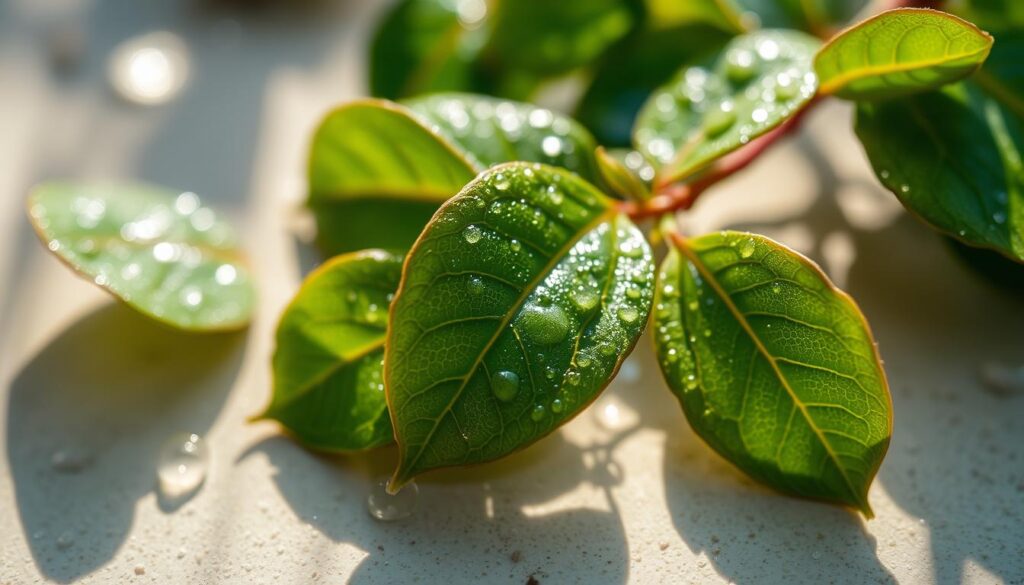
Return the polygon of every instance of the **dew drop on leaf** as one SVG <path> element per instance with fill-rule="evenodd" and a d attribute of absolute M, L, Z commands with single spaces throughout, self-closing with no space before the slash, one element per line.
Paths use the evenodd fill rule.
<path fill-rule="evenodd" d="M 576 308 L 580 311 L 585 313 L 590 311 L 597 305 L 599 298 L 597 292 L 590 288 L 581 287 L 570 291 L 570 299 Z"/>
<path fill-rule="evenodd" d="M 639 315 L 638 311 L 634 308 L 630 306 L 624 306 L 619 308 L 617 314 L 620 320 L 621 320 L 625 323 L 633 323 L 638 319 Z"/>
<path fill-rule="evenodd" d="M 478 226 L 474 225 L 468 225 L 463 232 L 463 236 L 466 242 L 470 244 L 474 244 L 480 241 L 482 237 L 482 231 Z"/>
<path fill-rule="evenodd" d="M 562 412 L 564 408 L 564 402 L 560 399 L 557 398 L 552 401 L 551 406 L 551 411 L 557 414 Z"/>
<path fill-rule="evenodd" d="M 473 275 L 469 279 L 467 285 L 467 290 L 471 293 L 475 295 L 482 293 L 486 289 L 483 280 L 478 276 Z"/>
<path fill-rule="evenodd" d="M 569 321 L 564 311 L 559 306 L 543 306 L 535 304 L 529 304 L 524 309 L 518 321 L 518 325 L 529 339 L 537 343 L 548 345 L 564 340 L 569 330 Z"/>
<path fill-rule="evenodd" d="M 743 242 L 740 247 L 739 251 L 741 258 L 748 258 L 753 255 L 756 248 L 756 244 L 753 238 L 749 238 Z"/>
<path fill-rule="evenodd" d="M 702 128 L 707 135 L 712 137 L 719 136 L 730 128 L 736 122 L 736 115 L 732 101 L 724 101 L 716 108 L 712 109 L 705 114 L 703 121 Z"/>
<path fill-rule="evenodd" d="M 535 422 L 539 422 L 545 417 L 546 413 L 546 408 L 542 405 L 538 404 L 534 406 L 534 407 L 531 413 L 531 419 Z"/>
<path fill-rule="evenodd" d="M 518 393 L 520 382 L 519 376 L 513 372 L 504 370 L 496 373 L 491 377 L 491 383 L 494 394 L 500 401 L 507 402 L 513 400 Z"/>

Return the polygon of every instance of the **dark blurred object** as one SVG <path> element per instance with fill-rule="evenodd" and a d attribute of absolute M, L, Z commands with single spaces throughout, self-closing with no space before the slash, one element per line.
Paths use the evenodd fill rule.
<path fill-rule="evenodd" d="M 85 30 L 79 23 L 65 22 L 51 26 L 48 32 L 46 40 L 48 53 L 51 65 L 55 72 L 60 75 L 70 75 L 76 73 L 80 68 L 84 60 L 87 48 L 87 43 Z"/>

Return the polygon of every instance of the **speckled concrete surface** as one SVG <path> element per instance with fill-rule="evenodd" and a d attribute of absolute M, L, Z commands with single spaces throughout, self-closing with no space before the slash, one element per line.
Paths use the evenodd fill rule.
<path fill-rule="evenodd" d="M 370 483 L 393 465 L 393 451 L 355 458 L 315 457 L 292 444 L 271 425 L 244 423 L 268 399 L 270 342 L 277 315 L 294 290 L 310 256 L 290 235 L 293 205 L 303 197 L 303 163 L 309 130 L 326 107 L 362 93 L 365 29 L 380 7 L 374 3 L 341 2 L 305 17 L 225 20 L 231 14 L 197 2 L 7 0 L 0 13 L 0 353 L 0 583 L 72 582 L 99 583 L 526 583 L 531 576 L 541 583 L 1024 583 L 1024 395 L 993 396 L 977 380 L 977 368 L 990 355 L 1015 364 L 1024 360 L 1024 302 L 973 278 L 932 233 L 907 216 L 876 184 L 849 129 L 849 108 L 834 104 L 813 115 L 805 132 L 702 201 L 688 222 L 691 229 L 754 228 L 812 254 L 857 298 L 873 325 L 891 382 L 896 413 L 893 445 L 869 497 L 878 517 L 868 523 L 845 511 L 779 496 L 753 485 L 697 441 L 660 381 L 646 340 L 607 393 L 624 414 L 622 427 L 606 428 L 590 410 L 543 442 L 501 463 L 432 475 L 421 483 L 420 510 L 404 523 L 380 524 L 368 517 L 364 502 Z M 248 334 L 206 339 L 169 334 L 134 316 L 48 258 L 22 217 L 21 202 L 30 184 L 49 176 L 137 178 L 194 190 L 237 221 L 258 264 L 262 310 Z M 193 82 L 175 103 L 149 110 L 126 107 L 103 84 L 103 59 L 116 42 L 161 27 L 184 35 L 195 58 Z M 156 452 L 165 437 L 186 429 L 206 436 L 214 453 L 208 480 L 195 497 L 183 503 L 161 501 L 154 492 Z M 80 22 L 89 48 L 79 72 L 67 78 L 52 75 L 43 49 L 52 24 Z M 75 472 L 53 467 L 53 453 L 78 451 L 92 459 Z"/>

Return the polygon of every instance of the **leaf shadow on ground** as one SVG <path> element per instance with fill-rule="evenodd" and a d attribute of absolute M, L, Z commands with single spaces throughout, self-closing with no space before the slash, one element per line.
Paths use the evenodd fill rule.
<path fill-rule="evenodd" d="M 531 447 L 498 462 L 429 475 L 421 479 L 418 509 L 412 517 L 393 523 L 380 523 L 369 516 L 365 502 L 369 487 L 392 472 L 398 453 L 391 447 L 352 457 L 319 456 L 310 453 L 286 438 L 274 436 L 252 446 L 241 458 L 260 452 L 278 469 L 274 477 L 279 490 L 297 516 L 336 542 L 348 542 L 369 553 L 352 575 L 350 583 L 392 583 L 417 574 L 426 582 L 469 583 L 492 582 L 527 583 L 531 578 L 541 582 L 625 583 L 628 578 L 628 553 L 623 525 L 610 490 L 619 482 L 618 467 L 608 459 L 610 446 L 579 447 L 558 432 Z M 565 510 L 557 501 L 579 487 L 588 506 Z M 333 494 L 323 494 L 314 486 L 332 485 Z M 327 548 L 312 554 L 330 555 Z"/>
<path fill-rule="evenodd" d="M 246 337 L 241 333 L 193 336 L 168 329 L 119 304 L 109 304 L 89 314 L 67 328 L 23 366 L 9 388 L 7 452 L 21 524 L 33 557 L 42 575 L 59 582 L 71 582 L 99 568 L 115 555 L 129 533 L 137 501 L 155 490 L 159 448 L 169 436 L 182 432 L 206 433 L 224 403 L 241 364 Z"/>
<path fill-rule="evenodd" d="M 800 149 L 813 165 L 823 188 L 800 217 L 765 223 L 742 223 L 728 227 L 770 234 L 784 232 L 797 220 L 806 229 L 804 251 L 817 260 L 856 300 L 870 322 L 886 366 L 894 402 L 895 428 L 892 444 L 871 494 L 877 503 L 881 489 L 913 519 L 880 516 L 865 526 L 853 513 L 773 495 L 753 486 L 713 453 L 685 438 L 666 448 L 665 475 L 666 489 L 676 527 L 693 549 L 708 551 L 712 565 L 726 578 L 740 582 L 892 582 L 894 578 L 876 557 L 876 549 L 905 546 L 905 540 L 924 542 L 931 550 L 932 568 L 901 567 L 901 575 L 920 569 L 917 579 L 945 584 L 962 583 L 970 565 L 1008 582 L 1019 582 L 1024 572 L 1024 469 L 1018 447 L 1024 443 L 1024 427 L 1018 423 L 1024 408 L 1024 394 L 998 396 L 986 391 L 977 376 L 980 365 L 991 359 L 1019 365 L 1024 338 L 1024 306 L 1018 293 L 1000 288 L 980 278 L 957 258 L 935 233 L 902 211 L 882 225 L 856 225 L 850 210 L 833 196 L 844 181 L 819 145 L 805 136 Z M 841 233 L 852 255 L 836 263 L 826 241 Z M 888 523 L 889 541 L 877 542 L 868 533 L 874 523 Z M 875 191 L 878 197 L 893 197 L 872 182 L 855 187 Z M 738 520 L 751 528 L 746 543 L 734 524 Z M 760 545 L 766 531 L 781 537 L 770 546 Z M 727 547 L 723 533 L 733 535 Z"/>

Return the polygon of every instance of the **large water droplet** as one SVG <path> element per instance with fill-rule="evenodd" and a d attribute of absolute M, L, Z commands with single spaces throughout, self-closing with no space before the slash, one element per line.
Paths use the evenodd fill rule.
<path fill-rule="evenodd" d="M 740 245 L 739 251 L 741 258 L 748 258 L 754 254 L 756 247 L 756 243 L 753 238 L 749 238 Z"/>
<path fill-rule="evenodd" d="M 168 438 L 161 448 L 157 467 L 160 493 L 163 497 L 172 500 L 176 500 L 192 495 L 204 483 L 209 465 L 210 454 L 205 442 L 195 433 L 181 433 Z"/>
<path fill-rule="evenodd" d="M 577 309 L 585 313 L 593 309 L 599 303 L 599 297 L 598 292 L 588 287 L 580 287 L 571 290 L 569 295 L 572 302 Z"/>
<path fill-rule="evenodd" d="M 494 186 L 497 190 L 501 191 L 505 191 L 510 187 L 510 183 L 506 177 L 503 173 L 499 172 L 494 177 Z"/>
<path fill-rule="evenodd" d="M 561 399 L 557 398 L 552 401 L 551 406 L 551 411 L 556 414 L 561 413 L 564 409 L 564 403 Z"/>
<path fill-rule="evenodd" d="M 531 412 L 531 418 L 534 422 L 538 422 L 542 420 L 546 415 L 546 408 L 540 404 L 536 404 Z"/>
<path fill-rule="evenodd" d="M 518 393 L 520 382 L 519 376 L 512 371 L 502 370 L 492 375 L 491 380 L 492 389 L 496 397 L 500 400 L 506 402 L 513 400 Z"/>
<path fill-rule="evenodd" d="M 565 312 L 558 305 L 548 306 L 543 306 L 536 304 L 529 304 L 524 309 L 518 320 L 518 325 L 531 341 L 542 344 L 553 344 L 563 340 L 568 333 L 570 324 Z"/>
<path fill-rule="evenodd" d="M 482 231 L 480 227 L 475 225 L 469 225 L 464 229 L 463 233 L 463 237 L 467 243 L 474 244 L 480 241 L 482 237 Z"/>
<path fill-rule="evenodd" d="M 375 483 L 367 498 L 367 509 L 371 516 L 379 521 L 388 522 L 404 519 L 412 515 L 416 510 L 419 488 L 415 483 L 406 484 L 397 494 L 390 494 L 387 490 L 388 479 L 382 479 Z"/>
<path fill-rule="evenodd" d="M 736 116 L 733 105 L 731 101 L 723 101 L 718 107 L 710 109 L 705 115 L 703 119 L 702 127 L 706 135 L 713 137 L 720 135 L 732 127 L 736 120 Z"/>
<path fill-rule="evenodd" d="M 620 320 L 628 324 L 634 323 L 639 317 L 639 312 L 634 308 L 627 305 L 619 308 L 617 314 Z"/>

